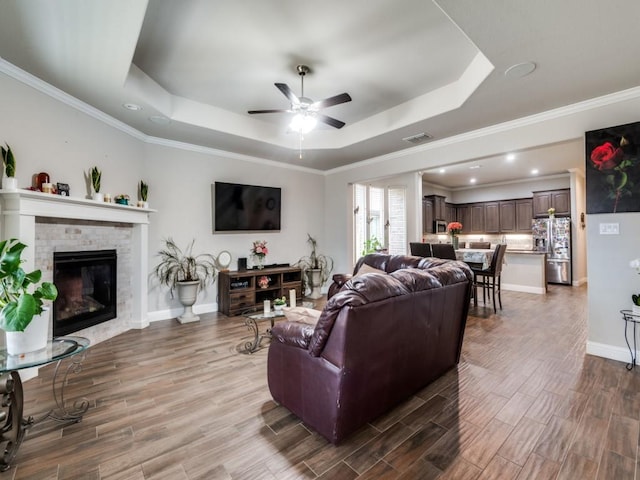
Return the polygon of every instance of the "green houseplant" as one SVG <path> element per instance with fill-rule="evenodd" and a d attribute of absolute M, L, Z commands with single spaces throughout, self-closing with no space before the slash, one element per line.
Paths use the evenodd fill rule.
<path fill-rule="evenodd" d="M 145 209 L 148 205 L 148 184 L 147 184 L 142 180 L 141 180 L 138 186 L 140 202 L 138 204 L 139 207 L 144 207 Z"/>
<path fill-rule="evenodd" d="M 178 291 L 178 297 L 185 308 L 185 313 L 177 318 L 181 323 L 185 323 L 198 320 L 200 318 L 193 314 L 192 307 L 195 302 L 199 289 L 204 288 L 205 284 L 215 282 L 216 267 L 215 258 L 212 254 L 193 254 L 193 247 L 195 240 L 192 240 L 184 250 L 177 246 L 172 238 L 164 239 L 164 248 L 157 253 L 161 260 L 152 271 L 160 283 L 168 287 L 173 298 L 174 289 Z"/>
<path fill-rule="evenodd" d="M 324 283 L 328 280 L 330 274 L 333 269 L 333 259 L 326 255 L 317 253 L 317 242 L 309 233 L 307 241 L 311 247 L 311 251 L 310 255 L 300 258 L 297 264 L 303 271 L 312 290 L 308 298 L 316 299 L 322 296 L 320 289 Z"/>
<path fill-rule="evenodd" d="M 4 165 L 5 180 L 3 184 L 3 188 L 13 190 L 17 189 L 17 181 L 15 177 L 16 168 L 15 159 L 11 148 L 7 143 L 5 148 L 4 146 L 0 146 L 0 152 L 2 156 L 3 165 Z"/>
<path fill-rule="evenodd" d="M 42 274 L 40 270 L 35 270 L 29 273 L 25 272 L 21 265 L 23 261 L 20 255 L 27 246 L 16 239 L 0 241 L 0 328 L 7 332 L 7 349 L 10 354 L 24 353 L 46 347 L 48 328 L 47 316 L 44 320 L 44 335 L 41 341 L 35 340 L 36 347 L 16 352 L 11 341 L 15 338 L 9 334 L 21 332 L 26 332 L 21 335 L 15 336 L 16 340 L 30 344 L 29 339 L 24 339 L 25 335 L 35 335 L 37 332 L 25 331 L 30 325 L 33 319 L 43 313 L 45 300 L 54 301 L 57 297 L 58 293 L 54 284 L 49 282 L 41 282 Z"/>
<path fill-rule="evenodd" d="M 364 247 L 362 251 L 362 256 L 366 255 L 366 254 L 378 252 L 382 250 L 383 246 L 376 236 L 372 236 L 364 241 Z"/>
<path fill-rule="evenodd" d="M 96 165 L 90 169 L 90 175 L 91 185 L 93 189 L 93 199 L 99 201 L 103 201 L 103 194 L 100 193 L 101 183 L 101 172 Z"/>

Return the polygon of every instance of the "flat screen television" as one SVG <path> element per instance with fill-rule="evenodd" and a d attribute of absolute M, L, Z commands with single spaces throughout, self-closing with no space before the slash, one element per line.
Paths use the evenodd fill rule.
<path fill-rule="evenodd" d="M 279 231 L 281 227 L 281 188 L 216 182 L 212 185 L 213 215 L 213 232 L 240 232 L 263 231 Z"/>

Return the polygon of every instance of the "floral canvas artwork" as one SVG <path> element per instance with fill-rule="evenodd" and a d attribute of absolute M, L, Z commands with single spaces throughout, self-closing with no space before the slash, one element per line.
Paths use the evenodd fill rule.
<path fill-rule="evenodd" d="M 605 213 L 635 212 L 640 211 L 640 121 L 629 124 L 617 126 L 586 132 L 585 136 L 586 154 L 586 194 L 587 214 Z"/>

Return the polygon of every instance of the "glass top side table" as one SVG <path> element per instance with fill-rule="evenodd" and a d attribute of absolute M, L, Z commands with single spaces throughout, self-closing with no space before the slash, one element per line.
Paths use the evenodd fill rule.
<path fill-rule="evenodd" d="M 64 390 L 69 373 L 80 373 L 81 365 L 91 341 L 83 337 L 68 336 L 55 338 L 49 341 L 46 348 L 37 351 L 19 355 L 8 355 L 5 349 L 0 349 L 0 394 L 9 399 L 0 405 L 0 422 L 5 422 L 0 429 L 0 445 L 4 445 L 0 462 L 0 471 L 8 470 L 24 438 L 27 429 L 36 424 L 48 418 L 62 422 L 79 422 L 89 406 L 89 401 L 83 398 L 74 402 L 71 408 L 67 407 L 64 396 Z M 52 388 L 55 407 L 37 418 L 31 416 L 23 418 L 24 395 L 19 370 L 45 365 L 56 362 L 52 383 Z M 71 363 L 61 372 L 61 362 L 67 358 L 71 358 Z"/>
<path fill-rule="evenodd" d="M 635 367 L 636 363 L 636 354 L 637 350 L 636 345 L 637 339 L 636 332 L 636 328 L 640 321 L 640 313 L 636 313 L 631 310 L 625 309 L 620 311 L 625 322 L 625 340 L 630 352 L 631 359 L 630 363 L 626 365 L 626 370 L 631 370 Z M 633 324 L 633 351 L 628 338 L 628 330 L 629 324 Z"/>

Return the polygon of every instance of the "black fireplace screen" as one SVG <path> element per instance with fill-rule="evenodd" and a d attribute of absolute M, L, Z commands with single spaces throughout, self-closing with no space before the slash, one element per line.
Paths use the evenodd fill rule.
<path fill-rule="evenodd" d="M 58 290 L 58 297 L 53 306 L 53 337 L 66 335 L 111 319 L 116 317 L 117 293 L 117 255 L 115 250 L 101 250 L 99 251 L 62 252 L 54 252 L 54 275 L 53 280 Z"/>

